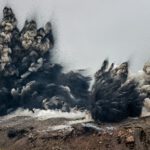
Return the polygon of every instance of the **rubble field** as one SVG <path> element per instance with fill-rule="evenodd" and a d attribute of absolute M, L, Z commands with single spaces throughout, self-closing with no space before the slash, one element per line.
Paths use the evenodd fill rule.
<path fill-rule="evenodd" d="M 138 119 L 129 119 L 121 123 L 105 124 L 96 124 L 93 122 L 80 123 L 69 125 L 66 123 L 72 120 L 70 119 L 59 118 L 55 118 L 44 120 L 39 120 L 29 117 L 23 117 L 19 116 L 21 117 L 16 117 L 0 122 L 0 150 L 59 150 L 115 150 L 131 150 L 129 149 L 138 150 L 150 150 L 150 117 L 145 117 Z"/>

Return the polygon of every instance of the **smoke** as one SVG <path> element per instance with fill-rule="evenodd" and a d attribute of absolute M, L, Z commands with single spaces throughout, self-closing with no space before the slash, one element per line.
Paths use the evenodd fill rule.
<path fill-rule="evenodd" d="M 17 110 L 13 112 L 8 115 L 4 116 L 0 118 L 0 121 L 5 120 L 6 120 L 16 117 L 20 116 L 25 117 L 30 117 L 40 120 L 46 120 L 52 118 L 63 118 L 75 120 L 81 119 L 82 120 L 86 118 L 88 118 L 89 114 L 89 113 L 85 111 L 83 112 L 75 110 L 72 109 L 69 113 L 67 112 L 63 112 L 60 110 L 48 110 L 34 109 L 34 113 L 28 109 L 18 108 Z"/>
<path fill-rule="evenodd" d="M 93 86 L 92 93 L 93 106 L 92 109 L 92 116 L 95 120 L 99 121 L 110 122 L 116 122 L 120 121 L 129 117 L 137 117 L 141 115 L 144 97 L 140 92 L 138 89 L 138 82 L 136 82 L 136 80 L 128 78 L 128 66 L 129 66 L 128 62 L 124 62 L 119 66 L 115 68 L 114 69 L 114 64 L 111 64 L 109 68 L 108 67 L 108 59 L 103 62 L 101 69 L 96 72 L 95 77 L 95 82 Z"/>
<path fill-rule="evenodd" d="M 50 22 L 46 22 L 45 27 L 38 28 L 35 20 L 26 20 L 23 27 L 20 31 L 17 26 L 17 20 L 11 8 L 5 7 L 3 11 L 3 18 L 0 25 L 0 74 L 1 72 L 0 81 L 1 81 L 0 90 L 1 99 L 0 100 L 0 115 L 4 115 L 20 107 L 24 108 L 28 108 L 32 110 L 35 108 L 46 109 L 60 109 L 63 111 L 70 111 L 70 109 L 76 106 L 81 109 L 88 109 L 90 103 L 89 98 L 89 85 L 90 77 L 85 76 L 81 74 L 81 70 L 77 72 L 71 71 L 67 73 L 63 73 L 63 67 L 61 64 L 57 64 L 52 61 L 52 51 L 55 44 L 55 40 L 53 34 L 53 28 Z"/>
<path fill-rule="evenodd" d="M 129 72 L 129 62 L 125 62 L 118 66 L 115 66 L 113 62 L 108 68 L 109 64 L 108 60 L 104 60 L 104 61 L 101 67 L 95 74 L 95 81 L 92 88 L 92 102 L 93 102 L 91 110 L 92 116 L 95 120 L 99 121 L 110 122 L 117 122 L 125 119 L 129 117 L 137 117 L 142 116 L 140 117 L 149 116 L 150 114 L 150 62 L 146 62 L 143 68 L 143 71 L 139 71 L 137 74 Z"/>
<path fill-rule="evenodd" d="M 129 117 L 137 117 L 141 116 L 143 104 L 147 110 L 149 110 L 150 80 L 150 67 L 149 63 L 145 64 L 143 71 L 144 73 L 140 80 L 136 77 L 129 76 L 129 62 L 125 62 L 118 66 L 116 66 L 113 62 L 108 69 L 109 64 L 108 59 L 104 61 L 101 68 L 95 73 L 95 80 L 91 89 L 89 90 L 91 78 L 83 74 L 84 70 L 64 72 L 64 65 L 55 62 L 52 54 L 55 43 L 55 39 L 53 35 L 53 27 L 51 22 L 47 22 L 44 26 L 39 28 L 35 20 L 26 20 L 22 29 L 19 29 L 17 25 L 18 21 L 14 13 L 11 8 L 5 7 L 3 11 L 3 17 L 0 26 L 0 101 L 0 115 L 4 115 L 9 114 L 19 108 L 23 108 L 23 110 L 16 111 L 13 115 L 24 114 L 39 118 L 56 117 L 59 113 L 59 116 L 66 117 L 67 113 L 61 113 L 64 112 L 70 112 L 74 108 L 78 110 L 87 110 L 91 111 L 92 116 L 95 121 L 112 122 L 116 122 L 121 121 Z M 53 113 L 54 109 L 61 110 Z M 84 112 L 83 114 L 79 114 L 79 116 L 85 115 Z M 74 114 L 70 113 L 72 118 Z M 31 110 L 34 114 L 30 112 Z"/>
<path fill-rule="evenodd" d="M 99 68 L 99 64 L 103 61 L 104 58 L 109 57 L 110 61 L 119 64 L 123 61 L 128 60 L 130 56 L 132 59 L 131 70 L 137 71 L 143 67 L 145 61 L 149 60 L 150 53 L 149 50 L 150 46 L 149 41 L 150 30 L 149 32 L 150 20 L 149 16 L 150 14 L 150 9 L 149 11 L 150 1 L 148 0 L 141 0 L 143 1 L 132 0 L 132 2 L 129 0 L 124 1 L 116 0 L 115 1 L 111 0 L 106 1 L 100 0 L 75 0 L 43 0 L 41 3 L 41 0 L 33 0 L 35 1 L 27 0 L 0 0 L 1 6 L 0 5 L 1 11 L 5 5 L 11 6 L 14 10 L 15 14 L 19 21 L 18 23 L 19 29 L 22 29 L 25 19 L 33 18 L 37 18 L 38 27 L 43 26 L 44 23 L 48 21 L 54 20 L 56 26 L 58 30 L 58 45 L 56 49 L 58 52 L 56 57 L 57 61 L 65 64 L 65 69 L 69 70 L 81 68 L 87 68 L 93 73 Z"/>

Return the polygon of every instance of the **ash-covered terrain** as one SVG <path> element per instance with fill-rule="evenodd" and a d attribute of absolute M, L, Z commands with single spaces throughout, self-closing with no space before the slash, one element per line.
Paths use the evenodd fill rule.
<path fill-rule="evenodd" d="M 150 110 L 150 63 L 148 62 L 143 66 L 143 71 L 134 75 L 129 72 L 129 65 L 128 61 L 117 66 L 113 63 L 109 66 L 108 60 L 105 60 L 99 70 L 95 73 L 93 86 L 90 85 L 92 77 L 83 74 L 84 70 L 72 71 L 65 73 L 63 71 L 63 66 L 52 61 L 54 52 L 55 39 L 53 35 L 53 28 L 51 22 L 46 23 L 45 27 L 37 28 L 36 20 L 26 20 L 24 26 L 20 31 L 17 25 L 17 20 L 11 8 L 5 7 L 3 11 L 3 17 L 0 23 L 0 117 L 0 149 L 17 149 L 44 149 L 42 150 L 51 149 L 91 149 L 112 149 L 112 145 L 118 149 L 149 149 L 150 144 L 149 139 L 149 126 L 150 122 L 149 117 L 141 118 L 139 117 L 147 115 Z"/>
<path fill-rule="evenodd" d="M 137 119 L 129 119 L 125 121 L 119 123 L 103 124 L 104 123 L 97 124 L 90 120 L 90 118 L 84 116 L 85 114 L 77 113 L 73 114 L 69 113 L 62 116 L 63 115 L 58 116 L 54 118 L 48 118 L 44 119 L 42 116 L 38 116 L 37 118 L 29 116 L 18 116 L 14 117 L 6 118 L 2 121 L 0 119 L 0 149 L 5 150 L 21 150 L 19 149 L 26 150 L 30 149 L 33 150 L 84 150 L 82 149 L 89 150 L 133 150 L 150 150 L 150 117 L 145 117 Z M 78 118 L 82 116 L 84 118 Z"/>

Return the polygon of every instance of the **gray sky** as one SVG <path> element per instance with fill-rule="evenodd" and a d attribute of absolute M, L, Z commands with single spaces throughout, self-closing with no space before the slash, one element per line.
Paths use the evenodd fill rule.
<path fill-rule="evenodd" d="M 73 69 L 87 68 L 92 72 L 96 70 L 100 66 L 102 61 L 107 57 L 112 61 L 116 63 L 120 63 L 123 61 L 128 60 L 131 62 L 131 66 L 132 70 L 136 71 L 142 68 L 144 62 L 150 59 L 150 0 L 6 0 L 0 0 L 0 6 L 1 12 L 4 5 L 12 6 L 17 17 L 19 22 L 19 27 L 22 26 L 26 18 L 36 18 L 38 22 L 39 26 L 44 24 L 47 20 L 53 20 L 55 27 L 57 40 L 57 44 L 55 50 L 57 53 L 56 58 L 59 62 L 63 62 L 68 69 L 72 68 Z"/>

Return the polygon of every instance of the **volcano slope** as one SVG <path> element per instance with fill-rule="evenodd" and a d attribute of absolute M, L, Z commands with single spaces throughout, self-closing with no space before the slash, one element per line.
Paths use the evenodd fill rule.
<path fill-rule="evenodd" d="M 33 118 L 27 117 L 16 117 L 0 122 L 0 149 L 3 150 L 21 150 L 19 149 L 26 150 L 30 149 L 33 150 L 91 150 L 132 150 L 150 150 L 150 117 L 146 117 L 133 120 L 134 119 L 129 119 L 125 121 L 120 123 L 106 124 L 96 124 L 92 122 L 80 123 L 67 125 L 74 120 L 70 119 L 60 118 L 55 118 L 44 120 L 38 120 Z"/>

